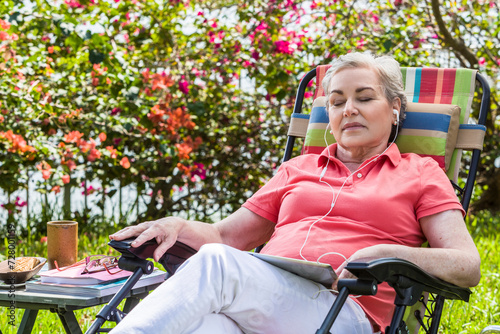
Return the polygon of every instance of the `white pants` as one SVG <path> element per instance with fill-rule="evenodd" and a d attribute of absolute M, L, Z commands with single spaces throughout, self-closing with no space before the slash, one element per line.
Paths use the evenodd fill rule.
<path fill-rule="evenodd" d="M 170 334 L 193 333 L 217 334 L 248 333 L 276 334 L 285 333 L 313 334 L 321 325 L 336 297 L 323 286 L 275 267 L 246 253 L 221 244 L 209 244 L 203 246 L 198 253 L 185 262 L 176 273 L 140 303 L 113 329 L 111 333 L 166 333 Z M 373 333 L 372 328 L 361 307 L 349 298 L 332 327 L 332 334 L 358 334 Z"/>

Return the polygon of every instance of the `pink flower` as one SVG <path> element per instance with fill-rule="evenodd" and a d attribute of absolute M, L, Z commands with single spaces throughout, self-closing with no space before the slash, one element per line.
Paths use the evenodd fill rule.
<path fill-rule="evenodd" d="M 277 53 L 288 54 L 293 54 L 294 50 L 291 46 L 291 43 L 288 41 L 277 41 L 273 44 L 275 44 L 276 51 Z"/>
<path fill-rule="evenodd" d="M 122 109 L 118 107 L 114 107 L 116 108 L 113 108 L 110 114 L 111 115 L 113 116 L 118 114 L 121 113 Z"/>
<path fill-rule="evenodd" d="M 94 188 L 91 184 L 87 189 L 82 192 L 82 195 L 90 195 L 99 190 L 99 189 Z"/>
<path fill-rule="evenodd" d="M 267 30 L 268 29 L 268 25 L 264 22 L 262 22 L 254 29 L 257 31 L 263 30 Z"/>
<path fill-rule="evenodd" d="M 65 174 L 65 176 L 64 174 L 61 178 L 64 184 L 68 184 L 70 181 L 70 175 Z"/>
<path fill-rule="evenodd" d="M 189 93 L 188 82 L 184 80 L 181 80 L 179 83 L 179 88 L 181 91 L 182 92 L 187 95 Z"/>
<path fill-rule="evenodd" d="M 47 243 L 47 236 L 43 236 L 42 238 L 41 236 L 40 242 L 43 243 Z"/>
<path fill-rule="evenodd" d="M 85 7 L 77 1 L 75 0 L 64 0 L 64 2 L 68 7 L 73 8 L 80 8 Z"/>
<path fill-rule="evenodd" d="M 193 177 L 196 176 L 197 176 L 202 180 L 204 180 L 206 177 L 206 170 L 204 164 L 200 163 L 194 163 L 195 168 L 193 172 L 191 173 Z"/>
<path fill-rule="evenodd" d="M 419 40 L 415 40 L 413 43 L 413 48 L 417 49 L 418 48 L 420 47 L 422 42 L 425 42 L 425 39 L 417 39 Z"/>
<path fill-rule="evenodd" d="M 19 207 L 23 207 L 27 205 L 27 202 L 25 201 L 20 200 L 20 197 L 16 197 L 16 199 L 15 206 Z"/>
<path fill-rule="evenodd" d="M 480 57 L 478 61 L 478 63 L 480 66 L 484 66 L 486 62 L 484 57 Z"/>
<path fill-rule="evenodd" d="M 356 42 L 356 48 L 359 49 L 363 49 L 364 45 L 365 47 L 366 41 L 363 39 L 365 38 L 361 38 L 360 40 Z"/>

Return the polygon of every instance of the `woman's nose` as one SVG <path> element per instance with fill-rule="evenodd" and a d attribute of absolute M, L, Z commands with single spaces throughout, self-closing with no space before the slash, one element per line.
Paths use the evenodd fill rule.
<path fill-rule="evenodd" d="M 344 113 L 343 113 L 345 117 L 348 117 L 354 114 L 357 114 L 358 112 L 358 111 L 355 105 L 352 100 L 347 100 L 344 107 Z"/>

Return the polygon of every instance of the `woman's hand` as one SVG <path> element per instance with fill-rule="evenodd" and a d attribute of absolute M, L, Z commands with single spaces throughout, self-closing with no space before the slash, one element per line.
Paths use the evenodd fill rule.
<path fill-rule="evenodd" d="M 358 278 L 353 274 L 345 268 L 349 262 L 354 262 L 359 259 L 376 258 L 380 257 L 379 253 L 380 245 L 373 246 L 361 249 L 356 252 L 348 259 L 341 264 L 335 271 L 338 277 L 337 280 L 333 283 L 332 288 L 333 290 L 338 291 L 338 287 L 337 285 L 339 279 L 353 279 Z"/>
<path fill-rule="evenodd" d="M 110 239 L 118 241 L 134 237 L 136 238 L 131 245 L 133 247 L 137 247 L 141 245 L 145 242 L 154 238 L 157 242 L 158 246 L 154 252 L 154 258 L 157 262 L 165 252 L 175 243 L 178 238 L 179 234 L 186 222 L 184 219 L 176 217 L 167 217 L 154 221 L 149 221 L 136 225 L 127 227 L 109 236 Z"/>
<path fill-rule="evenodd" d="M 186 220 L 178 217 L 168 217 L 153 221 L 146 222 L 133 226 L 127 227 L 109 236 L 114 240 L 121 240 L 136 237 L 131 247 L 137 247 L 149 240 L 155 238 L 159 245 L 154 254 L 154 258 L 157 262 L 165 252 L 178 240 L 197 250 L 203 245 L 209 243 L 222 243 L 243 250 L 250 250 L 262 244 L 268 240 L 273 233 L 275 224 L 245 208 L 241 208 L 233 214 L 219 222 L 214 224 Z"/>

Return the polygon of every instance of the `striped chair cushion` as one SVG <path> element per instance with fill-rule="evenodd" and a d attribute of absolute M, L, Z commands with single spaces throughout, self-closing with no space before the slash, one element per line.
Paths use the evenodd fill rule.
<path fill-rule="evenodd" d="M 460 124 L 467 124 L 470 112 L 475 89 L 475 84 L 476 70 L 465 69 L 431 68 L 401 68 L 405 89 L 405 93 L 409 102 L 421 104 L 422 103 L 452 105 L 458 106 L 460 110 L 459 120 Z M 434 139 L 434 145 L 427 145 L 428 148 L 434 147 L 430 152 L 426 153 L 421 152 L 418 154 L 434 156 L 447 172 L 448 177 L 453 180 L 457 180 L 462 150 L 456 149 L 450 154 L 449 150 L 453 139 L 447 135 L 446 144 L 436 145 L 437 137 Z M 321 84 L 324 76 L 330 65 L 319 65 L 316 70 L 316 88 L 314 96 L 315 99 L 319 98 L 324 95 Z M 315 139 L 310 139 L 305 142 L 304 152 L 312 152 L 323 151 L 319 147 L 324 147 L 324 139 L 321 140 L 322 144 L 314 148 L 319 142 L 317 134 Z M 438 146 L 444 147 L 445 153 L 438 159 L 439 154 L 436 154 Z M 441 132 L 441 137 L 443 132 L 435 130 L 431 130 L 427 129 L 426 131 L 434 131 Z M 405 122 L 404 129 L 410 125 Z M 320 137 L 324 138 L 323 133 Z M 407 145 L 408 150 L 411 147 Z M 399 146 L 399 138 L 397 142 Z"/>
<path fill-rule="evenodd" d="M 459 126 L 460 107 L 454 105 L 419 103 L 408 103 L 406 117 L 404 124 L 400 131 L 396 141 L 401 153 L 413 153 L 432 158 L 438 162 L 441 168 L 446 171 L 450 166 L 453 153 L 456 145 Z M 321 153 L 325 146 L 335 142 L 335 140 L 329 131 L 325 131 L 328 123 L 328 116 L 324 105 L 325 97 L 319 97 L 314 103 L 310 117 L 303 150 L 303 154 L 313 153 L 317 154 Z"/>

